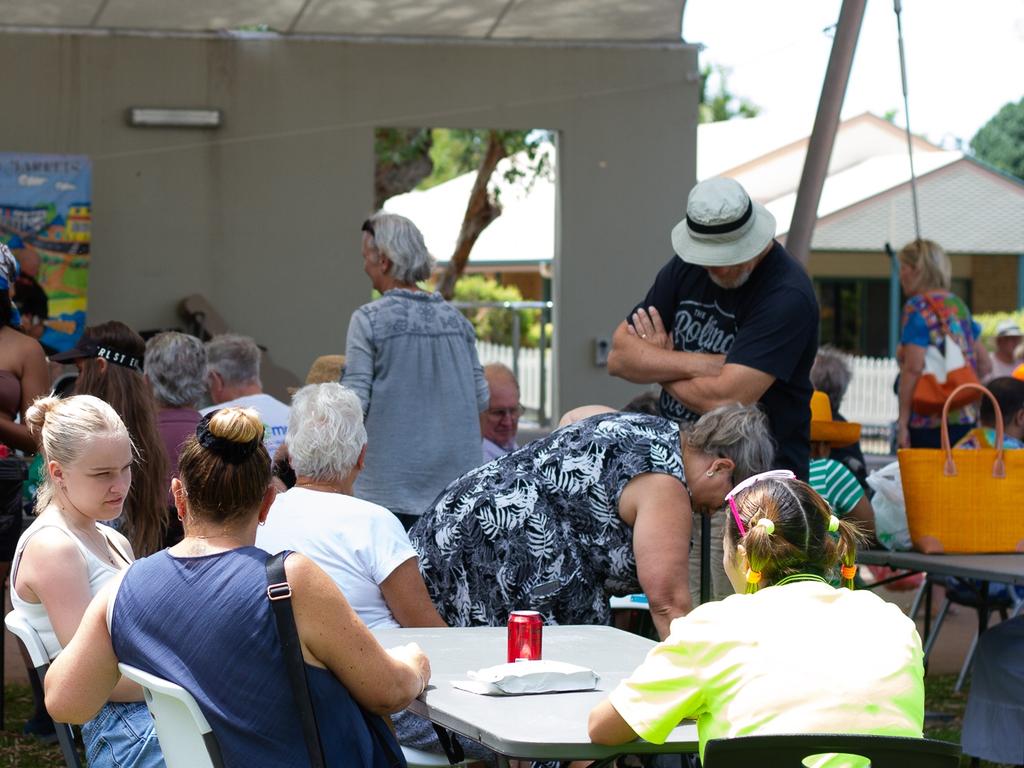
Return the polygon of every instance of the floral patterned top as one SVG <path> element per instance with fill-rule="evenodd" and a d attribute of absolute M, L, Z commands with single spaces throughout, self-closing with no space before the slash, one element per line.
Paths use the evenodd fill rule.
<path fill-rule="evenodd" d="M 685 485 L 678 424 L 670 420 L 645 414 L 613 413 L 586 418 L 472 471 L 450 484 L 409 532 L 427 588 L 442 617 L 452 626 L 505 625 L 512 610 L 537 610 L 552 624 L 607 624 L 610 615 L 608 596 L 640 591 L 630 529 L 618 515 L 618 498 L 629 481 L 643 473 L 669 473 Z"/>
<path fill-rule="evenodd" d="M 981 327 L 972 317 L 965 303 L 953 293 L 943 290 L 935 290 L 911 297 L 904 306 L 902 319 L 900 345 L 912 344 L 924 347 L 933 346 L 943 349 L 944 337 L 941 323 L 932 307 L 936 307 L 942 314 L 948 326 L 950 336 L 956 340 L 963 350 L 964 358 L 977 370 L 974 347 L 981 333 Z M 949 424 L 974 424 L 978 419 L 977 405 L 970 405 L 962 409 L 950 412 Z M 911 428 L 938 428 L 941 423 L 941 415 L 924 415 L 912 412 L 909 424 Z"/>

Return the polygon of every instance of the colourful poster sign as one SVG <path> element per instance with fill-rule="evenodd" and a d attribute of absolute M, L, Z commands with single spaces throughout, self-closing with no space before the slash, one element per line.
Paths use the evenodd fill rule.
<path fill-rule="evenodd" d="M 47 155 L 0 153 L 0 239 L 9 246 L 28 274 L 28 264 L 38 271 L 35 278 L 45 291 L 49 301 L 49 318 L 45 319 L 40 340 L 48 348 L 59 351 L 72 347 L 85 327 L 91 235 L 91 165 L 88 157 L 77 155 Z"/>

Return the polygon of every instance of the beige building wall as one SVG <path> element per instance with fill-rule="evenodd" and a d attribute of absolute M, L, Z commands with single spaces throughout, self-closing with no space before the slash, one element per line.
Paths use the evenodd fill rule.
<path fill-rule="evenodd" d="M 587 402 L 623 402 L 635 390 L 594 365 L 594 339 L 609 336 L 670 254 L 668 231 L 680 217 L 696 171 L 697 49 L 681 45 L 646 46 L 360 43 L 335 41 L 91 35 L 3 34 L 0 62 L 7 73 L 5 99 L 17 108 L 0 123 L 0 149 L 13 152 L 80 153 L 92 157 L 94 226 L 89 319 L 93 323 L 117 317 L 140 329 L 177 325 L 176 304 L 184 296 L 198 291 L 209 298 L 233 329 L 256 336 L 277 361 L 301 376 L 316 355 L 342 351 L 349 314 L 371 294 L 359 253 L 359 225 L 372 206 L 372 129 L 379 125 L 523 128 L 540 127 L 558 130 L 558 255 L 555 268 L 556 410 Z M 223 109 L 224 127 L 215 131 L 128 128 L 124 114 L 130 106 L 213 107 Z"/>
<path fill-rule="evenodd" d="M 971 308 L 973 313 L 1003 312 L 1017 309 L 1018 291 L 1018 257 L 1014 255 L 974 254 L 952 254 L 953 277 L 971 280 Z M 870 278 L 887 279 L 890 274 L 889 260 L 886 254 L 878 252 L 819 252 L 811 253 L 808 270 L 813 278 Z"/>
<path fill-rule="evenodd" d="M 971 257 L 972 267 L 972 312 L 980 313 L 1012 311 L 1018 309 L 1018 257 L 1014 255 L 976 255 Z"/>

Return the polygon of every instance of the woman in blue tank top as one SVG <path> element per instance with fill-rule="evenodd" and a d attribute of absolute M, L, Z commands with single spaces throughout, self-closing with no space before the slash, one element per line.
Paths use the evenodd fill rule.
<path fill-rule="evenodd" d="M 121 661 L 181 685 L 194 696 L 218 739 L 226 767 L 310 765 L 266 589 L 266 553 L 254 546 L 257 525 L 265 520 L 276 493 L 270 485 L 270 461 L 262 442 L 263 427 L 255 411 L 229 407 L 204 418 L 183 448 L 172 490 L 186 536 L 180 544 L 133 564 L 119 584 L 102 591 L 91 605 L 76 636 L 49 670 L 46 680 L 47 706 L 55 718 L 73 723 L 88 719 L 107 697 Z M 331 723 L 319 733 L 328 766 L 378 766 L 387 756 L 371 718 L 401 710 L 426 687 L 431 672 L 425 655 L 415 644 L 385 651 L 354 613 L 332 580 L 314 562 L 295 552 L 285 563 L 313 703 L 319 723 Z"/>

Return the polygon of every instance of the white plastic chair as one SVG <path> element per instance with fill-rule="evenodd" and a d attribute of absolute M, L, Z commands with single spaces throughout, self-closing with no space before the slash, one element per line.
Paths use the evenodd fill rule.
<path fill-rule="evenodd" d="M 154 720 L 157 735 L 167 768 L 224 768 L 219 746 L 210 726 L 191 694 L 182 687 L 134 667 L 122 663 L 118 665 L 122 675 L 143 687 L 145 701 Z"/>
<path fill-rule="evenodd" d="M 40 686 L 42 686 L 50 661 L 48 654 L 42 641 L 35 629 L 29 624 L 25 617 L 16 611 L 12 611 L 6 615 L 5 620 L 6 628 L 23 643 L 28 653 Z M 54 721 L 57 737 L 67 768 L 81 768 L 81 763 L 75 746 L 74 733 L 70 725 Z"/>
<path fill-rule="evenodd" d="M 448 758 L 444 755 L 426 751 L 403 745 L 402 744 L 401 748 L 409 768 L 449 768 L 450 764 Z M 466 766 L 468 761 L 463 761 L 454 765 L 458 766 Z"/>

